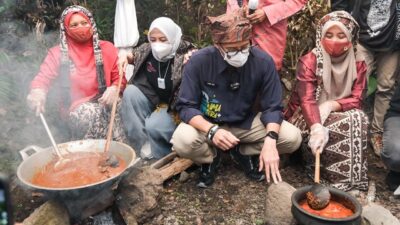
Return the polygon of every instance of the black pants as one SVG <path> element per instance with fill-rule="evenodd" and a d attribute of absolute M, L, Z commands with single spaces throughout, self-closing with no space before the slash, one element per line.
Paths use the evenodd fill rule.
<path fill-rule="evenodd" d="M 382 159 L 385 165 L 391 170 L 396 172 L 400 172 L 400 116 L 396 116 L 398 117 L 391 117 L 385 120 L 384 122 L 383 145 L 383 150 L 381 154 Z"/>

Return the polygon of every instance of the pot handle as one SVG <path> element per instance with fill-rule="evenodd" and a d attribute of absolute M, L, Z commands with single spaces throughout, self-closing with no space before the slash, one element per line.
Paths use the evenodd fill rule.
<path fill-rule="evenodd" d="M 29 145 L 31 146 L 28 146 L 21 150 L 19 152 L 23 160 L 24 161 L 30 157 L 32 155 L 38 152 L 44 151 L 46 149 L 33 145 Z M 31 151 L 33 151 L 33 153 L 28 153 Z"/>
<path fill-rule="evenodd" d="M 128 168 L 132 167 L 138 163 L 141 159 L 139 156 L 138 158 L 137 158 L 133 161 L 131 163 L 127 168 Z"/>

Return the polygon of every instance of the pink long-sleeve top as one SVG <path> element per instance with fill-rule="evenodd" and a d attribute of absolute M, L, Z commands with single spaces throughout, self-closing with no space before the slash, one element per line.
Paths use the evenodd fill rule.
<path fill-rule="evenodd" d="M 290 119 L 298 108 L 300 107 L 304 118 L 308 127 L 316 123 L 321 123 L 320 115 L 317 101 L 315 97 L 315 92 L 317 87 L 316 66 L 317 59 L 314 53 L 310 52 L 300 58 L 297 69 L 297 83 L 295 88 L 293 91 L 287 108 L 284 112 L 284 118 L 290 121 Z M 366 75 L 367 67 L 364 61 L 356 61 L 357 73 L 357 77 L 353 84 L 351 95 L 345 98 L 334 100 L 339 103 L 342 111 L 347 111 L 355 108 L 361 110 L 362 96 L 366 87 Z"/>
<path fill-rule="evenodd" d="M 68 55 L 76 67 L 76 70 L 71 72 L 70 76 L 71 88 L 70 92 L 71 98 L 71 104 L 69 110 L 71 111 L 81 104 L 87 102 L 99 93 L 94 54 L 92 44 L 90 45 L 70 50 Z M 38 73 L 31 83 L 31 89 L 39 88 L 48 91 L 52 83 L 59 75 L 59 70 L 61 63 L 61 51 L 59 46 L 55 46 L 49 50 L 45 59 L 41 65 Z M 118 74 L 117 59 L 118 59 L 117 50 L 112 43 L 105 41 L 100 41 L 100 47 L 102 51 L 103 64 L 104 68 L 104 75 L 107 88 L 112 85 L 118 85 L 119 73 Z M 121 89 L 121 94 L 124 89 L 126 84 L 126 79 L 123 78 Z"/>
<path fill-rule="evenodd" d="M 281 69 L 286 44 L 287 28 L 287 18 L 300 11 L 307 2 L 307 0 L 259 0 L 258 9 L 262 9 L 265 13 L 267 17 L 263 22 L 253 24 L 253 31 L 252 44 L 257 46 L 272 56 L 276 66 L 277 70 Z M 231 11 L 240 8 L 236 0 L 227 0 L 227 14 Z M 243 0 L 243 4 L 247 6 L 248 0 Z"/>

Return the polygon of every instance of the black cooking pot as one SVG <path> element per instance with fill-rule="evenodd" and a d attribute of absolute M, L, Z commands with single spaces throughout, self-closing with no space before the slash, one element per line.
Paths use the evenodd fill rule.
<path fill-rule="evenodd" d="M 306 194 L 312 186 L 310 185 L 298 189 L 294 192 L 291 198 L 292 204 L 291 210 L 294 217 L 300 225 L 361 225 L 361 217 L 362 207 L 360 203 L 354 197 L 347 193 L 334 188 L 328 187 L 331 195 L 331 199 L 338 202 L 342 204 L 346 207 L 352 210 L 354 214 L 348 217 L 344 218 L 329 218 L 318 216 L 308 212 L 300 207 L 299 203 L 306 198 Z"/>

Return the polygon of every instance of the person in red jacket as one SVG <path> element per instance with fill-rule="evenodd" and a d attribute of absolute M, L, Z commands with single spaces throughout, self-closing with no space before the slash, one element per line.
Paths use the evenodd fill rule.
<path fill-rule="evenodd" d="M 321 154 L 321 177 L 335 187 L 344 190 L 355 188 L 364 190 L 368 187 L 367 172 L 367 136 L 368 120 L 361 108 L 362 97 L 366 86 L 366 64 L 363 58 L 357 52 L 357 37 L 359 28 L 357 23 L 346 11 L 337 11 L 328 14 L 321 19 L 317 29 L 316 48 L 299 59 L 297 71 L 297 83 L 284 115 L 287 120 L 302 130 L 303 139 L 307 143 L 309 148 L 304 148 L 303 155 L 307 165 L 314 165 L 314 155 L 318 150 Z"/>
<path fill-rule="evenodd" d="M 73 139 L 105 138 L 108 129 L 110 109 L 112 104 L 119 96 L 117 89 L 119 74 L 117 63 L 118 55 L 117 49 L 109 42 L 99 40 L 96 25 L 92 15 L 88 10 L 80 6 L 70 6 L 63 11 L 60 21 L 60 44 L 50 49 L 36 76 L 31 83 L 30 92 L 27 98 L 28 105 L 31 109 L 35 110 L 37 115 L 45 111 L 45 104 L 48 91 L 53 84 L 53 82 L 58 84 L 58 91 L 60 92 L 61 116 L 68 121 Z M 113 132 L 113 139 L 119 141 L 126 142 L 126 138 L 119 115 L 117 112 Z M 123 78 L 121 94 L 125 86 L 126 82 L 125 78 Z"/>
<path fill-rule="evenodd" d="M 279 71 L 282 67 L 282 63 L 286 46 L 287 26 L 287 18 L 301 10 L 307 2 L 307 0 L 258 0 L 258 8 L 250 15 L 247 16 L 253 26 L 252 31 L 252 45 L 257 46 L 270 55 L 273 59 L 277 70 Z M 247 8 L 249 0 L 227 0 L 227 13 L 231 12 L 236 9 L 243 6 Z"/>

